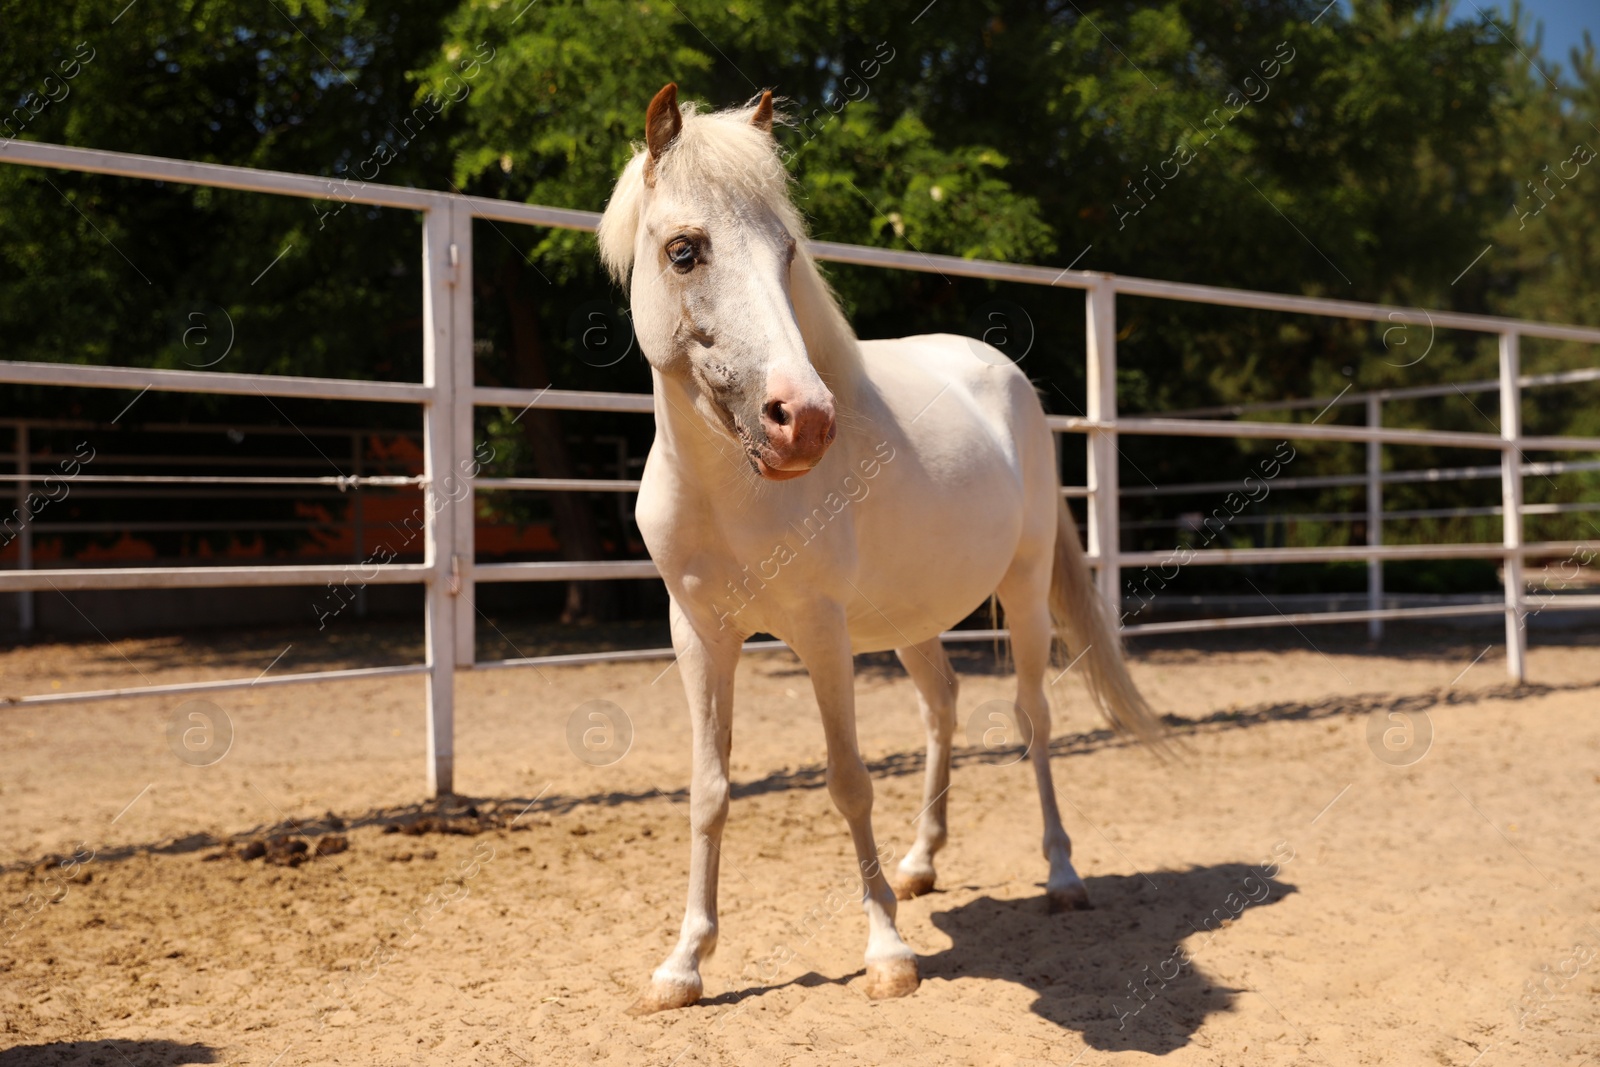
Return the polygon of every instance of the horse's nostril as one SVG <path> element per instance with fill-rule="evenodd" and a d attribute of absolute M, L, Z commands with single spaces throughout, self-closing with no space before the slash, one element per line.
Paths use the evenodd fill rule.
<path fill-rule="evenodd" d="M 785 426 L 789 424 L 791 417 L 783 402 L 778 400 L 773 400 L 766 406 L 766 416 L 778 426 Z"/>

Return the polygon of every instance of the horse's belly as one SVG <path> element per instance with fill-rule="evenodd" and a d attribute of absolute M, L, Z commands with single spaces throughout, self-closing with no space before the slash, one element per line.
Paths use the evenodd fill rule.
<path fill-rule="evenodd" d="M 949 583 L 939 597 L 926 600 L 913 611 L 900 611 L 903 605 L 862 597 L 848 606 L 848 622 L 852 651 L 858 653 L 881 651 L 911 646 L 927 641 L 952 628 L 984 603 L 994 591 L 1004 573 L 1002 566 L 991 581 Z"/>
<path fill-rule="evenodd" d="M 1016 557 L 1022 526 L 1022 493 L 1014 479 L 993 476 L 957 494 L 935 498 L 940 505 L 892 524 L 864 523 L 854 594 L 846 603 L 853 650 L 861 652 L 901 647 L 926 641 L 957 624 L 991 596 Z"/>

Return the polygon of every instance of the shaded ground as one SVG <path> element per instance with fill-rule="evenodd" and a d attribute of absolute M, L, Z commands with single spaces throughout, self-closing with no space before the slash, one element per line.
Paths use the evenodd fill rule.
<path fill-rule="evenodd" d="M 422 804 L 422 678 L 234 692 L 213 698 L 233 730 L 225 755 L 169 741 L 192 725 L 178 698 L 0 712 L 0 904 L 0 1064 L 483 1064 L 1099 1064 L 1578 1064 L 1600 1053 L 1600 860 L 1600 653 L 1583 635 L 1539 636 L 1530 660 L 1535 686 L 1507 687 L 1500 649 L 1472 632 L 1432 631 L 1370 649 L 1353 629 L 1280 633 L 1141 645 L 1135 676 L 1186 737 L 1187 760 L 1167 766 L 1101 731 L 1071 674 L 1056 686 L 1055 764 L 1062 808 L 1097 910 L 1052 917 L 1043 912 L 1037 800 L 1029 771 L 965 746 L 957 756 L 940 892 L 901 905 L 901 931 L 922 957 L 923 987 L 905 1001 L 869 1003 L 860 990 L 864 919 L 842 899 L 853 869 L 848 838 L 823 786 L 821 733 L 804 674 L 787 654 L 750 656 L 740 673 L 734 749 L 735 804 L 725 843 L 721 941 L 700 1007 L 637 1021 L 621 1013 L 676 936 L 686 876 L 687 727 L 677 675 L 665 662 L 464 676 L 458 713 L 459 799 L 444 809 Z M 0 652 L 0 695 L 254 674 L 290 645 L 275 671 L 408 658 L 404 631 L 352 626 L 334 636 L 288 632 L 44 646 Z M 889 661 L 861 663 L 859 730 L 876 778 L 879 840 L 903 853 L 920 805 L 921 743 L 910 684 Z M 631 747 L 612 763 L 582 762 L 568 745 L 568 718 L 594 700 L 611 701 L 632 729 Z M 1009 689 L 1003 668 L 983 645 L 960 652 L 962 718 Z M 1405 766 L 1403 744 L 1432 730 L 1426 756 Z M 531 629 L 506 638 L 531 654 L 544 638 Z"/>

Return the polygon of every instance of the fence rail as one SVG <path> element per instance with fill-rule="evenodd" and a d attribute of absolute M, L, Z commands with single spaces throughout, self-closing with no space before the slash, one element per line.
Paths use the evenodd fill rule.
<path fill-rule="evenodd" d="M 1117 442 L 1121 434 L 1359 442 L 1368 446 L 1369 545 L 1314 549 L 1207 549 L 1188 562 L 1316 562 L 1357 558 L 1378 569 L 1386 558 L 1500 558 L 1505 574 L 1500 604 L 1384 609 L 1377 595 L 1368 610 L 1145 624 L 1125 628 L 1131 634 L 1309 623 L 1504 614 L 1510 676 L 1525 679 L 1526 558 L 1584 549 L 1588 542 L 1523 543 L 1525 451 L 1600 452 L 1600 437 L 1523 437 L 1520 416 L 1521 387 L 1594 379 L 1548 375 L 1526 380 L 1519 369 L 1522 336 L 1600 344 L 1600 329 L 1481 315 L 1408 308 L 985 261 L 814 241 L 808 247 L 819 260 L 1081 290 L 1086 297 L 1087 389 L 1085 417 L 1051 419 L 1052 429 L 1086 437 L 1089 484 L 1064 491 L 1088 501 L 1088 552 L 1101 596 L 1120 605 L 1122 566 L 1160 564 L 1170 553 L 1120 552 Z M 656 572 L 649 560 L 474 564 L 474 492 L 567 489 L 632 491 L 633 481 L 476 478 L 472 409 L 487 405 L 648 414 L 654 402 L 646 395 L 478 387 L 473 378 L 472 219 L 593 231 L 598 214 L 431 191 L 12 140 L 0 157 L 4 163 L 361 204 L 423 213 L 424 380 L 414 383 L 0 361 L 0 383 L 389 402 L 419 405 L 423 415 L 424 474 L 407 482 L 425 489 L 424 562 L 370 566 L 80 568 L 0 573 L 0 591 L 306 585 L 351 579 L 366 583 L 422 583 L 426 588 L 425 663 L 392 667 L 316 672 L 273 679 L 273 685 L 418 673 L 426 676 L 428 791 L 435 795 L 453 790 L 454 675 L 457 668 L 504 668 L 536 663 L 608 662 L 667 650 L 476 662 L 473 620 L 476 582 L 586 580 L 649 577 Z M 1500 392 L 1500 424 L 1495 434 L 1383 427 L 1377 406 L 1383 399 L 1444 394 L 1440 386 L 1367 395 L 1368 426 L 1118 416 L 1116 389 L 1117 297 L 1122 296 L 1491 333 L 1499 336 L 1499 376 L 1471 387 Z M 1381 542 L 1381 450 L 1384 445 L 1426 445 L 1498 452 L 1502 491 L 1501 544 L 1383 546 Z M 26 697 L 10 701 L 23 706 L 245 687 L 240 679 Z M 1594 607 L 1600 597 L 1554 597 L 1539 608 Z M 1000 632 L 966 631 L 944 635 L 951 640 L 988 639 Z M 16 487 L 45 475 L 19 468 Z M 319 479 L 270 479 L 275 484 L 327 484 Z M 201 481 L 194 476 L 156 479 L 169 486 Z M 14 457 L 26 469 L 27 444 L 20 441 Z M 1242 408 L 1184 414 L 1243 414 Z"/>

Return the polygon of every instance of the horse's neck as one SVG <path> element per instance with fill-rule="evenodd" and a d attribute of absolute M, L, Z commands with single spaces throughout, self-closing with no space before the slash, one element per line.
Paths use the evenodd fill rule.
<path fill-rule="evenodd" d="M 687 478 L 704 486 L 724 485 L 744 461 L 737 444 L 727 435 L 710 425 L 695 406 L 695 398 L 689 386 L 678 378 L 667 376 L 652 368 L 654 403 L 657 441 L 669 451 L 675 469 Z"/>

